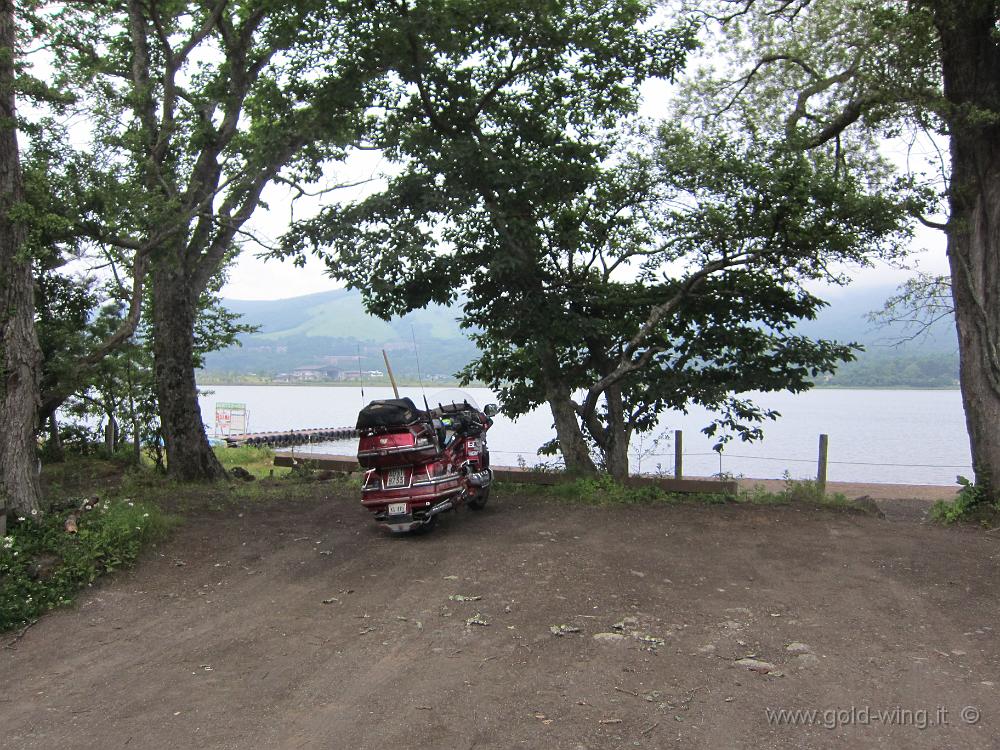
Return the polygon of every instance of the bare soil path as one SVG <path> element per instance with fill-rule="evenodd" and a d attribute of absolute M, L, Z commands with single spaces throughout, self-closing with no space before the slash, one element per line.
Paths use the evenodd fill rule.
<path fill-rule="evenodd" d="M 0 649 L 0 746 L 19 750 L 89 748 L 688 748 L 997 748 L 1000 734 L 1000 600 L 1000 534 L 810 508 L 684 505 L 592 507 L 501 492 L 484 513 L 455 513 L 428 536 L 394 539 L 377 530 L 348 490 L 323 482 L 313 500 L 245 505 L 188 514 L 186 523 L 133 572 L 119 575 L 83 594 L 77 607 L 46 616 L 13 647 Z M 817 710 L 795 726 L 768 718 L 768 709 Z"/>

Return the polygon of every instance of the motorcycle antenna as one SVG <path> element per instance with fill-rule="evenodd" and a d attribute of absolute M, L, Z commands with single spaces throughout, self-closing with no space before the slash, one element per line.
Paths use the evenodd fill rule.
<path fill-rule="evenodd" d="M 382 352 L 388 375 L 393 389 L 394 395 L 397 400 L 399 399 L 399 391 L 391 367 L 386 350 L 384 348 Z"/>
<path fill-rule="evenodd" d="M 357 350 L 358 372 L 361 384 L 361 388 L 362 404 L 364 405 L 365 398 L 364 393 L 364 375 L 363 371 L 361 367 L 361 354 L 360 343 L 358 343 Z"/>
<path fill-rule="evenodd" d="M 413 324 L 411 322 L 411 336 L 413 343 L 417 368 L 418 380 L 421 390 L 423 399 L 425 404 L 425 410 L 429 412 L 429 405 L 427 401 L 426 393 L 423 385 L 417 343 L 415 337 L 415 332 Z"/>

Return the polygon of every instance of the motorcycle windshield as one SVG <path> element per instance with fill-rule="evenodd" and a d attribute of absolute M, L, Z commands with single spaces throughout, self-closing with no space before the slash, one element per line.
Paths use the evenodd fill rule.
<path fill-rule="evenodd" d="M 460 406 L 467 404 L 470 407 L 478 411 L 481 411 L 480 407 L 474 398 L 466 392 L 459 389 L 445 389 L 427 397 L 428 406 L 433 410 L 454 404 Z"/>

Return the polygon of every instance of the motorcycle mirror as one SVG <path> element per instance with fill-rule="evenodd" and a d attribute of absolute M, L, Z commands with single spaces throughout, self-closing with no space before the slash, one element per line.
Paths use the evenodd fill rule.
<path fill-rule="evenodd" d="M 499 410 L 496 404 L 487 404 L 484 409 L 484 413 L 486 416 L 491 418 L 497 414 Z"/>

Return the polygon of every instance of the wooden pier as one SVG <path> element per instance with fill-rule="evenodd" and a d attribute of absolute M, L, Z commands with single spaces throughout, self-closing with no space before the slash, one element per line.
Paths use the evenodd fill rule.
<path fill-rule="evenodd" d="M 339 427 L 252 433 L 222 436 L 229 447 L 247 446 L 285 446 L 306 445 L 313 443 L 356 438 L 358 434 L 356 429 L 352 427 Z"/>

